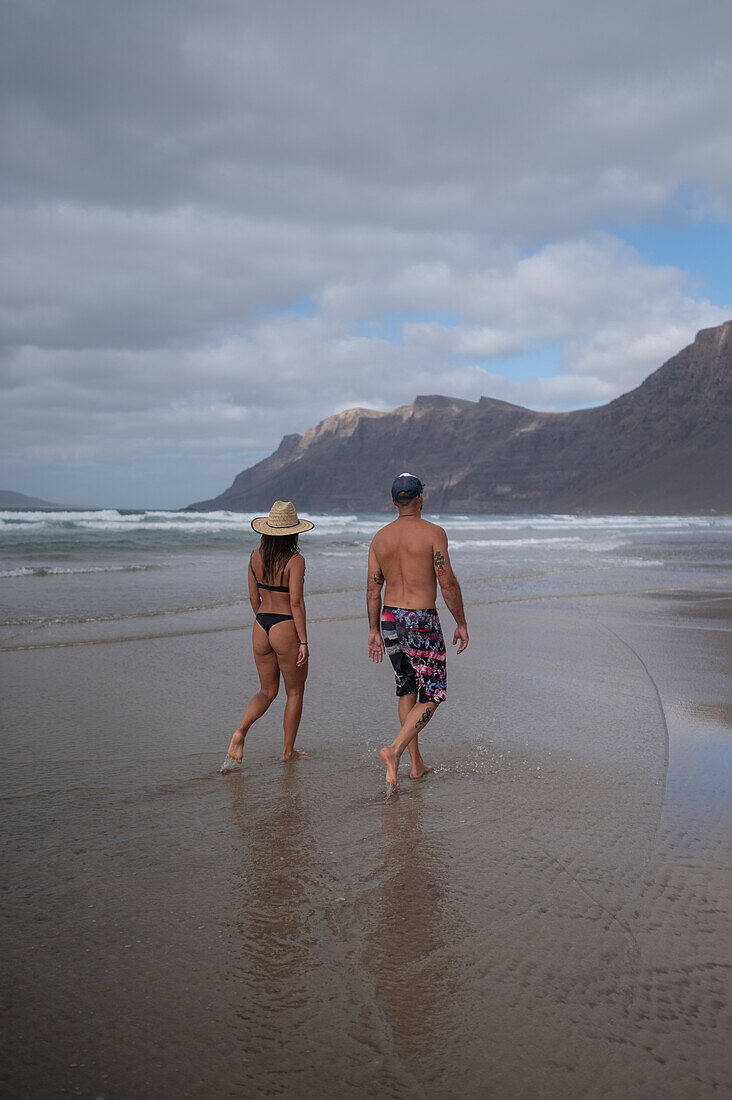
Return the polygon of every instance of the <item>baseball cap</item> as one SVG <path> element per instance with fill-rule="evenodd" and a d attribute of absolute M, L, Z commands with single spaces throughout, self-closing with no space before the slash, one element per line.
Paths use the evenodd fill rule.
<path fill-rule="evenodd" d="M 419 496 L 423 491 L 423 485 L 420 479 L 414 475 L 407 472 L 404 472 L 395 478 L 392 485 L 392 499 L 400 502 L 410 500 Z"/>

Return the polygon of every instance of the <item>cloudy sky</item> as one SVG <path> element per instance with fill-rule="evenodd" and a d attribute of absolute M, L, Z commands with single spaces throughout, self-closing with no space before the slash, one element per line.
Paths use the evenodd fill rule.
<path fill-rule="evenodd" d="M 276 448 L 281 437 L 352 405 L 391 409 L 423 393 L 494 397 L 557 411 L 604 402 L 633 387 L 703 328 L 732 318 L 732 6 L 728 0 L 439 0 L 289 0 L 2 0 L 1 66 L 3 171 L 0 210 L 3 251 L 0 303 L 3 441 L 0 486 L 63 502 L 175 508 L 224 490 L 237 472 Z"/>

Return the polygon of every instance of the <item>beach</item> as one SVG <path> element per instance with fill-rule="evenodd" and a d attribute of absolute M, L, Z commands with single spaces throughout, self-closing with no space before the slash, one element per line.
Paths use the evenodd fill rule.
<path fill-rule="evenodd" d="M 218 774 L 230 736 L 255 685 L 250 639 L 252 617 L 242 582 L 250 546 L 233 520 L 189 537 L 108 515 L 80 535 L 76 527 L 18 535 L 3 564 L 8 613 L 3 626 L 2 829 L 5 837 L 3 1091 L 15 1097 L 281 1096 L 428 1097 L 707 1097 L 732 1088 L 729 1047 L 732 883 L 728 789 L 732 760 L 730 521 L 573 520 L 442 517 L 464 593 L 471 639 L 465 654 L 448 657 L 448 699 L 420 739 L 433 775 L 413 783 L 403 762 L 400 793 L 387 798 L 378 749 L 396 733 L 393 675 L 366 659 L 365 549 L 378 517 L 344 517 L 304 548 L 311 662 L 297 762 L 280 764 L 282 695 L 248 736 L 242 769 Z M 449 644 L 452 619 L 438 603 Z"/>

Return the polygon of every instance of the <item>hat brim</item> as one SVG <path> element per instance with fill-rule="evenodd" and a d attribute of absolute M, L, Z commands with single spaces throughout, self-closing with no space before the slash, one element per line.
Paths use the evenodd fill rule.
<path fill-rule="evenodd" d="M 268 535 L 284 537 L 305 532 L 314 528 L 314 523 L 307 520 L 300 520 L 297 525 L 286 527 L 278 527 L 270 526 L 268 517 L 257 517 L 251 521 L 251 526 L 256 533 Z"/>

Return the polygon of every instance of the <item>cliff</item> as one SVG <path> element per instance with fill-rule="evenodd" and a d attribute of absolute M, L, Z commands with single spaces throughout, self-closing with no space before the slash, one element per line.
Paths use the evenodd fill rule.
<path fill-rule="evenodd" d="M 412 403 L 388 413 L 356 408 L 328 418 L 305 433 L 285 436 L 275 454 L 239 474 L 230 487 L 218 497 L 189 506 L 190 510 L 268 511 L 273 499 L 293 499 L 299 508 L 315 511 L 361 511 L 390 509 L 389 490 L 394 475 L 407 468 L 422 478 L 430 511 L 505 513 L 732 513 L 732 326 L 731 322 L 699 332 L 695 341 L 654 372 L 636 389 L 603 406 L 564 413 L 538 412 L 483 396 L 477 403 L 441 396 L 419 396 Z"/>

